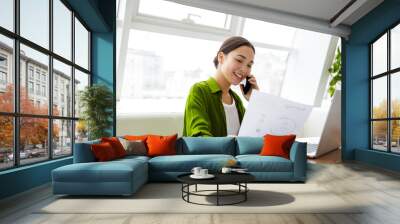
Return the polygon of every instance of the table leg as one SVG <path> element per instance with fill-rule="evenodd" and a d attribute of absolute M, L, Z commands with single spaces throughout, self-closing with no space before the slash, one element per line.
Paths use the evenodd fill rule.
<path fill-rule="evenodd" d="M 245 184 L 245 201 L 247 201 L 247 191 L 248 193 L 247 185 L 247 181 Z"/>
<path fill-rule="evenodd" d="M 186 185 L 188 186 L 187 191 L 188 191 L 187 196 L 187 201 L 190 202 L 189 198 L 190 194 L 190 184 Z"/>
<path fill-rule="evenodd" d="M 197 184 L 195 184 L 195 192 L 199 191 L 197 189 Z"/>
<path fill-rule="evenodd" d="M 219 184 L 217 184 L 217 206 L 219 206 Z"/>

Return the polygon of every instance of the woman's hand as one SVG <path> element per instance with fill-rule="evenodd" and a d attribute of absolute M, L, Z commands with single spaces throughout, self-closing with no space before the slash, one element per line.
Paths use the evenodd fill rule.
<path fill-rule="evenodd" d="M 259 90 L 259 88 L 257 82 L 257 81 L 254 75 L 250 74 L 248 77 L 250 78 L 248 80 L 251 85 L 251 87 L 249 91 L 248 90 L 247 94 L 244 94 L 243 87 L 244 89 L 244 85 L 242 84 L 240 84 L 240 88 L 242 92 L 243 95 L 247 101 L 249 101 L 251 94 L 253 90 L 254 89 Z"/>

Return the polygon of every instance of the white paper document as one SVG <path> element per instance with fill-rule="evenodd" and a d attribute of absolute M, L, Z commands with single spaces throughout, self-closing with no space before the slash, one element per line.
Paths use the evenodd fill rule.
<path fill-rule="evenodd" d="M 245 136 L 260 137 L 266 134 L 279 135 L 295 134 L 297 135 L 302 131 L 304 124 L 312 109 L 312 106 L 295 102 L 269 94 L 253 90 L 252 94 L 241 125 L 238 136 Z"/>

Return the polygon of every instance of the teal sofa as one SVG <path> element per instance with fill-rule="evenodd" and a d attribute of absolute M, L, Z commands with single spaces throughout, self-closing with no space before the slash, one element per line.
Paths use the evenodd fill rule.
<path fill-rule="evenodd" d="M 177 155 L 152 157 L 140 156 L 128 156 L 121 159 L 105 162 L 96 162 L 90 148 L 91 144 L 98 143 L 98 141 L 93 141 L 75 144 L 74 163 L 52 170 L 52 185 L 54 194 L 81 195 L 132 195 L 142 186 L 148 182 L 176 181 L 176 177 L 181 174 L 190 172 L 192 168 L 198 166 L 209 169 L 210 172 L 219 172 L 228 160 L 235 159 L 242 168 L 247 168 L 250 173 L 254 175 L 257 182 L 306 182 L 306 143 L 295 142 L 292 146 L 289 159 L 273 156 L 258 156 L 263 145 L 263 137 L 183 137 L 178 139 L 176 145 Z"/>

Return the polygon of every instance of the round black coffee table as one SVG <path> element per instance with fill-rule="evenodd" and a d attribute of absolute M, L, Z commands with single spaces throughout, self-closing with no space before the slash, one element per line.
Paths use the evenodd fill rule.
<path fill-rule="evenodd" d="M 247 200 L 247 193 L 249 190 L 246 184 L 255 180 L 255 178 L 253 175 L 246 173 L 230 173 L 226 174 L 218 173 L 213 174 L 215 177 L 211 179 L 194 179 L 190 177 L 191 173 L 186 174 L 178 175 L 177 180 L 183 184 L 181 189 L 182 193 L 182 199 L 187 202 L 190 203 L 202 205 L 218 205 L 216 206 L 237 204 Z M 216 197 L 216 204 L 207 204 L 197 203 L 190 200 L 190 196 Z M 229 197 L 231 196 L 241 196 L 239 200 L 229 203 L 221 203 L 220 201 L 221 197 Z M 198 190 L 196 185 L 216 185 L 216 190 Z M 237 190 L 226 190 L 220 189 L 220 185 L 234 185 L 238 186 Z M 190 186 L 195 185 L 195 191 L 190 191 Z M 215 192 L 215 194 L 206 194 L 204 193 Z"/>

